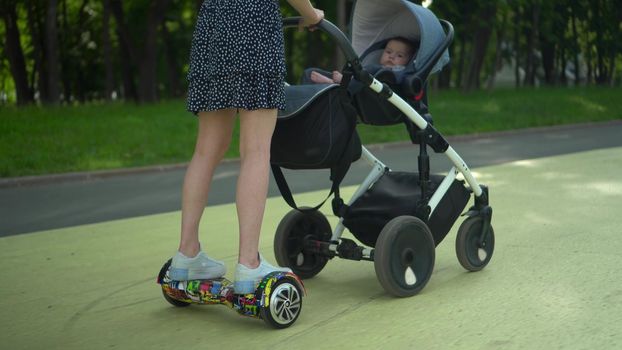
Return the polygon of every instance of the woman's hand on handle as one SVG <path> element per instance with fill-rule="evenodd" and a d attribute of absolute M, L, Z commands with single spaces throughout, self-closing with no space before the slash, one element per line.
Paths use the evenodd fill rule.
<path fill-rule="evenodd" d="M 299 31 L 306 27 L 312 31 L 316 28 L 313 27 L 324 18 L 324 11 L 317 9 L 313 7 L 309 0 L 287 0 L 302 17 L 299 23 Z"/>
<path fill-rule="evenodd" d="M 314 31 L 316 29 L 315 26 L 318 23 L 324 18 L 324 12 L 321 10 L 313 8 L 314 13 L 314 17 L 310 18 L 308 18 L 305 16 L 301 19 L 298 26 L 300 31 L 301 31 L 305 28 L 309 28 L 310 31 Z"/>

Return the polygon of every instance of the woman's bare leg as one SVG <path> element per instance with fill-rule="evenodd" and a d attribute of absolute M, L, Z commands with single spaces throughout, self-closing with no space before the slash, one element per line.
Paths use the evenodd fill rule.
<path fill-rule="evenodd" d="M 270 147 L 272 135 L 275 127 L 277 113 L 277 109 L 261 109 L 259 110 L 240 110 L 240 153 L 241 167 L 237 185 L 236 202 L 239 224 L 239 263 L 251 268 L 259 266 L 258 251 L 260 233 L 265 207 L 269 181 L 270 157 Z"/>
<path fill-rule="evenodd" d="M 213 174 L 215 169 L 222 159 L 230 144 L 235 118 L 235 110 L 230 109 L 207 112 L 200 112 L 198 117 L 199 121 L 197 140 L 193 156 L 187 169 L 184 181 L 182 195 L 182 212 L 181 235 L 179 251 L 186 256 L 193 257 L 199 252 L 198 228 L 203 211 L 207 203 L 209 189 Z"/>

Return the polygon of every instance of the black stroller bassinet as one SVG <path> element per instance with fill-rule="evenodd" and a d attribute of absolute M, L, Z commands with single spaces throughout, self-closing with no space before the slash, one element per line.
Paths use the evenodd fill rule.
<path fill-rule="evenodd" d="M 320 272 L 328 261 L 335 256 L 348 259 L 374 261 L 377 277 L 386 291 L 396 296 L 416 295 L 427 283 L 434 267 L 435 248 L 447 234 L 467 204 L 470 193 L 474 193 L 474 203 L 467 213 L 468 217 L 459 228 L 456 240 L 456 252 L 461 265 L 471 271 L 480 270 L 489 263 L 494 247 L 494 233 L 490 224 L 492 211 L 488 204 L 488 188 L 479 185 L 465 163 L 431 124 L 426 104 L 425 87 L 428 76 L 442 68 L 449 60 L 447 49 L 453 37 L 453 28 L 449 22 L 437 19 L 431 11 L 405 0 L 358 0 L 353 11 L 352 43 L 329 21 L 320 22 L 319 27 L 334 39 L 345 54 L 347 62 L 342 71 L 344 78 L 340 84 L 293 85 L 286 87 L 287 109 L 280 113 L 272 143 L 271 160 L 274 176 L 284 198 L 294 209 L 281 220 L 275 236 L 274 247 L 278 264 L 289 267 L 302 278 L 309 278 Z M 419 144 L 418 173 L 393 172 L 361 144 L 356 131 L 356 122 L 374 125 L 406 124 L 412 142 Z M 341 219 L 333 232 L 324 214 L 317 210 L 324 202 L 312 208 L 298 208 L 282 173 L 280 167 L 295 169 L 331 169 L 332 212 Z M 400 84 L 383 84 L 363 68 L 366 62 L 376 62 L 385 41 L 394 36 L 406 37 L 419 44 L 418 51 L 406 68 L 407 74 L 400 79 Z M 339 196 L 339 185 L 351 163 L 361 157 L 371 164 L 372 170 L 347 204 Z M 445 176 L 430 175 L 427 147 L 447 155 L 454 165 Z M 346 228 L 365 246 L 360 246 L 341 235 Z M 297 26 L 298 18 L 284 19 L 284 27 Z M 462 173 L 464 181 L 456 179 Z"/>

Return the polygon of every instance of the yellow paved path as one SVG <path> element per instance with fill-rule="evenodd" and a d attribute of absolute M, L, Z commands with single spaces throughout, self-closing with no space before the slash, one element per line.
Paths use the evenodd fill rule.
<path fill-rule="evenodd" d="M 459 266 L 454 253 L 454 234 L 460 220 L 438 249 L 434 274 L 422 294 L 401 300 L 387 296 L 376 280 L 373 263 L 333 259 L 317 277 L 305 282 L 308 292 L 300 319 L 290 328 L 279 332 L 266 327 L 262 321 L 244 318 L 223 306 L 194 306 L 178 309 L 165 302 L 155 281 L 159 267 L 176 249 L 180 212 L 157 215 L 8 237 L 0 239 L 0 260 L 2 283 L 0 290 L 0 344 L 6 349 L 415 349 L 622 349 L 622 147 L 476 169 L 479 181 L 490 186 L 497 246 L 490 266 L 478 273 L 468 273 Z M 203 224 L 204 244 L 211 255 L 226 261 L 231 272 L 237 255 L 237 225 L 233 204 L 207 208 Z M 273 261 L 272 234 L 287 208 L 281 197 L 268 200 L 268 205 L 261 247 L 265 256 Z M 312 203 L 322 198 L 324 191 L 296 196 L 300 203 Z"/>

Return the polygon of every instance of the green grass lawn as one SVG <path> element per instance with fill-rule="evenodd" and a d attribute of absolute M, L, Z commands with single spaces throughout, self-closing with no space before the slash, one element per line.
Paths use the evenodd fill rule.
<path fill-rule="evenodd" d="M 173 100 L 151 105 L 115 103 L 51 107 L 1 107 L 0 112 L 0 177 L 9 177 L 142 166 L 186 162 L 192 154 L 196 129 L 196 119 L 185 111 L 185 100 Z M 488 92 L 482 91 L 466 94 L 455 91 L 431 92 L 429 100 L 436 127 L 444 136 L 564 124 L 622 119 L 622 88 L 540 88 L 536 89 L 505 89 Z M 360 125 L 358 129 L 362 139 L 366 144 L 407 140 L 408 136 L 403 126 L 375 127 Z M 233 144 L 226 157 L 238 157 L 236 128 Z"/>

